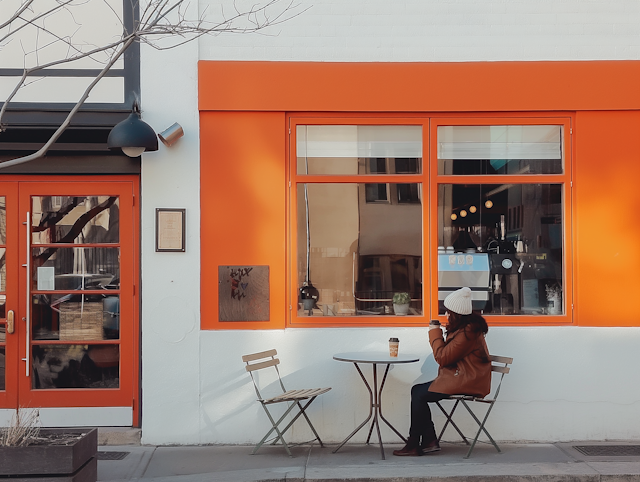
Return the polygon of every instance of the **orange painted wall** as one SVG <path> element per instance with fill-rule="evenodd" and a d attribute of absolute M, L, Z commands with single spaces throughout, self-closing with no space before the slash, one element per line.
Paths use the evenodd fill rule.
<path fill-rule="evenodd" d="M 436 64 L 261 62 L 199 62 L 199 105 L 201 113 L 202 263 L 202 328 L 226 329 L 284 328 L 287 313 L 286 284 L 287 201 L 286 172 L 287 146 L 286 115 L 301 112 L 308 116 L 318 116 L 387 115 L 498 117 L 507 113 L 529 117 L 555 115 L 576 116 L 570 158 L 573 167 L 572 210 L 572 265 L 567 267 L 573 283 L 573 324 L 591 326 L 640 326 L 636 308 L 609 301 L 625 291 L 633 302 L 640 287 L 640 225 L 634 217 L 640 207 L 640 145 L 637 141 L 640 125 L 640 61 L 553 62 L 515 62 Z M 217 285 L 208 290 L 218 266 L 262 264 L 271 266 L 271 321 L 267 323 L 218 323 L 217 318 Z"/>
<path fill-rule="evenodd" d="M 640 315 L 636 306 L 640 291 L 640 145 L 638 141 L 640 130 L 640 112 L 589 112 L 577 112 L 576 121 L 576 145 L 574 187 L 575 202 L 574 206 L 575 284 L 575 324 L 598 326 L 640 326 Z"/>
<path fill-rule="evenodd" d="M 199 61 L 199 110 L 260 111 L 379 112 L 466 112 L 590 110 L 611 109 L 640 109 L 640 61 L 524 62 L 400 63 L 264 62 L 233 62 Z"/>
<path fill-rule="evenodd" d="M 283 328 L 285 321 L 286 290 L 285 285 L 285 218 L 286 176 L 285 172 L 286 142 L 284 113 L 232 113 L 202 112 L 200 117 L 201 129 L 201 235 L 202 329 L 242 329 Z M 218 265 L 268 265 L 270 269 L 270 322 L 218 322 Z"/>

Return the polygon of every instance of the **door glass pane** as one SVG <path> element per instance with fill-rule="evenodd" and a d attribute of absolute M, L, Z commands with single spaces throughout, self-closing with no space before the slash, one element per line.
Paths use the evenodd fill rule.
<path fill-rule="evenodd" d="M 7 333 L 6 332 L 6 287 L 6 247 L 0 248 L 0 318 L 3 318 L 0 322 L 0 390 L 6 390 L 6 345 L 5 347 Z M 0 245 L 6 245 L 6 201 L 4 196 L 0 196 Z"/>
<path fill-rule="evenodd" d="M 74 294 L 60 295 L 49 295 L 41 294 L 32 296 L 32 335 L 34 340 L 45 340 L 82 341 L 113 339 L 119 339 L 120 303 L 119 295 L 78 295 Z"/>
<path fill-rule="evenodd" d="M 104 289 L 118 289 L 120 285 L 119 254 L 119 248 L 62 248 L 48 247 L 48 248 L 32 248 L 32 289 L 43 291 L 61 290 L 65 291 L 87 289 L 93 290 Z"/>
<path fill-rule="evenodd" d="M 0 248 L 0 292 L 5 292 L 6 288 L 6 248 Z"/>
<path fill-rule="evenodd" d="M 5 246 L 6 242 L 6 201 L 4 196 L 0 196 L 0 244 Z"/>
<path fill-rule="evenodd" d="M 404 202 L 399 201 L 399 184 L 384 185 L 389 194 L 387 202 L 371 202 L 368 186 L 364 183 L 298 184 L 298 225 L 297 268 L 301 291 L 298 307 L 298 316 L 370 316 L 394 314 L 392 299 L 395 292 L 408 292 L 412 298 L 409 315 L 422 315 L 422 184 L 411 184 Z"/>
<path fill-rule="evenodd" d="M 119 388 L 119 345 L 85 345 L 79 344 L 77 345 L 33 345 L 32 350 L 32 364 L 33 370 L 32 389 L 73 388 Z"/>
<path fill-rule="evenodd" d="M 439 312 L 444 313 L 443 300 L 453 290 L 467 285 L 473 290 L 473 308 L 492 314 L 562 315 L 565 311 L 563 273 L 563 189 L 561 184 L 497 184 L 467 185 L 441 184 L 438 189 L 438 260 Z"/>
<path fill-rule="evenodd" d="M 380 174 L 416 174 L 421 172 L 422 150 L 422 126 L 383 126 L 329 125 L 316 126 L 300 125 L 297 129 L 297 173 L 315 175 L 329 174 L 335 175 Z"/>
<path fill-rule="evenodd" d="M 437 134 L 438 166 L 438 175 L 518 174 L 559 174 L 563 172 L 562 126 L 552 125 L 504 126 L 439 126 Z"/>
<path fill-rule="evenodd" d="M 32 244 L 78 243 L 119 243 L 119 200 L 117 196 L 32 196 Z"/>
<path fill-rule="evenodd" d="M 5 354 L 6 350 L 4 346 L 0 346 L 0 390 L 5 390 L 6 384 L 6 377 L 5 372 L 6 374 L 5 359 Z"/>

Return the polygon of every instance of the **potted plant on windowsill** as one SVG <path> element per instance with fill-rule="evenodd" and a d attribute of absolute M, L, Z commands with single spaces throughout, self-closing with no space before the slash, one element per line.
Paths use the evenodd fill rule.
<path fill-rule="evenodd" d="M 0 428 L 0 480 L 4 478 L 17 482 L 31 482 L 56 480 L 56 482 L 95 482 L 97 478 L 97 429 L 91 428 L 40 429 L 39 414 L 37 409 L 30 410 L 19 408 L 9 427 Z"/>
<path fill-rule="evenodd" d="M 409 293 L 405 292 L 398 292 L 393 295 L 393 307 L 395 315 L 405 315 L 408 313 L 411 300 Z"/>

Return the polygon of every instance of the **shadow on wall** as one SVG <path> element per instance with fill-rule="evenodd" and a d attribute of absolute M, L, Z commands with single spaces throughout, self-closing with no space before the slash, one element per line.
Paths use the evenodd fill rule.
<path fill-rule="evenodd" d="M 433 380 L 437 377 L 439 365 L 437 364 L 432 353 L 427 356 L 422 364 L 421 369 L 421 376 L 413 383 L 416 384 L 425 383 Z"/>

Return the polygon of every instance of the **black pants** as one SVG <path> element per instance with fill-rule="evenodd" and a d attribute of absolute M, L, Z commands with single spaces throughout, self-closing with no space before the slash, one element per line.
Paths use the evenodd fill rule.
<path fill-rule="evenodd" d="M 428 402 L 435 402 L 444 399 L 449 398 L 450 395 L 428 391 L 432 381 L 427 383 L 414 385 L 411 391 L 411 424 L 409 436 L 418 440 L 421 438 L 421 443 L 426 444 L 433 441 L 437 438 L 434 426 L 432 420 L 431 411 Z"/>

